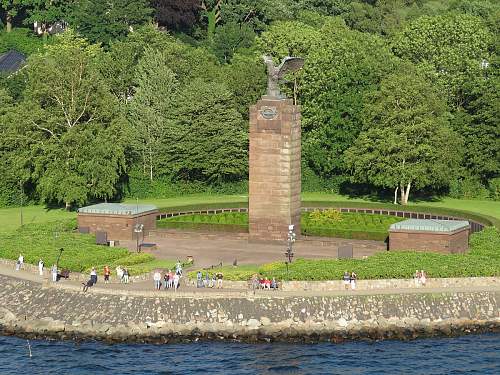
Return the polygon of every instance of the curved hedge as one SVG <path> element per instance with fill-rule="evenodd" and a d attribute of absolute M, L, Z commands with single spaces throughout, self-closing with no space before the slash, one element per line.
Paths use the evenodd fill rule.
<path fill-rule="evenodd" d="M 500 229 L 500 219 L 490 216 L 468 211 L 440 207 L 420 206 L 404 206 L 387 203 L 357 202 L 347 201 L 302 201 L 303 208 L 355 208 L 378 209 L 416 213 L 426 213 L 438 215 L 453 216 L 478 222 L 486 226 L 494 226 Z M 248 209 L 248 201 L 242 201 L 240 202 L 216 203 L 185 205 L 159 208 L 159 212 L 166 213 L 194 212 L 233 208 Z"/>

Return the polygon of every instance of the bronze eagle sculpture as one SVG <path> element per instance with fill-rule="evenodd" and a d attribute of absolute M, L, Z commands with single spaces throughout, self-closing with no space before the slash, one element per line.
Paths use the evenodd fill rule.
<path fill-rule="evenodd" d="M 274 98 L 284 98 L 280 91 L 279 85 L 281 81 L 282 81 L 286 74 L 295 72 L 299 70 L 303 67 L 304 63 L 304 59 L 297 57 L 285 57 L 279 66 L 275 66 L 273 61 L 271 57 L 265 54 L 263 57 L 265 63 L 267 67 L 268 78 L 268 82 L 267 95 Z"/>

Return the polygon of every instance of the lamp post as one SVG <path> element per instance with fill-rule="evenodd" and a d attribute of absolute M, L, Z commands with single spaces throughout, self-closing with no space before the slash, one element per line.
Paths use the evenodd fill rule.
<path fill-rule="evenodd" d="M 20 214 L 21 228 L 23 225 L 23 197 L 24 193 L 23 184 L 21 180 L 19 181 L 20 193 Z"/>
<path fill-rule="evenodd" d="M 288 227 L 287 240 L 287 248 L 285 254 L 286 260 L 285 262 L 287 274 L 287 280 L 289 277 L 289 269 L 288 265 L 292 262 L 294 256 L 293 249 L 293 244 L 296 240 L 296 235 L 294 231 L 294 225 L 289 225 Z"/>
<path fill-rule="evenodd" d="M 142 233 L 145 225 L 137 223 L 134 228 L 134 232 L 136 236 L 136 252 L 140 253 L 139 241 L 139 237 L 140 233 Z"/>
<path fill-rule="evenodd" d="M 59 268 L 58 263 L 59 265 L 59 261 L 61 257 L 62 253 L 64 250 L 64 248 L 60 248 L 59 250 L 59 254 L 56 262 L 56 268 Z"/>

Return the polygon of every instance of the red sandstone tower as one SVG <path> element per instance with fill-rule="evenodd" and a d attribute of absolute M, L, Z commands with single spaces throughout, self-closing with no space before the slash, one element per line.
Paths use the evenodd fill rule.
<path fill-rule="evenodd" d="M 249 240 L 278 241 L 286 241 L 289 225 L 293 224 L 295 228 L 295 233 L 300 234 L 301 184 L 301 140 L 300 107 L 293 104 L 292 100 L 267 95 L 250 108 L 250 125 L 249 190 Z"/>

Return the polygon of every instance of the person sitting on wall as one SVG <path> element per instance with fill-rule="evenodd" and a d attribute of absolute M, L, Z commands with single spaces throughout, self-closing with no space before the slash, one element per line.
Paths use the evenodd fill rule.
<path fill-rule="evenodd" d="M 278 289 L 278 285 L 274 277 L 273 277 L 271 281 L 270 288 L 274 290 L 277 290 Z"/>
<path fill-rule="evenodd" d="M 216 275 L 217 283 L 217 288 L 222 288 L 223 286 L 222 287 L 223 279 L 223 273 L 219 271 L 219 273 L 218 271 Z"/>

